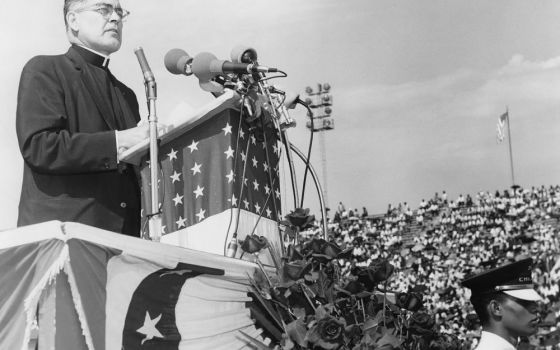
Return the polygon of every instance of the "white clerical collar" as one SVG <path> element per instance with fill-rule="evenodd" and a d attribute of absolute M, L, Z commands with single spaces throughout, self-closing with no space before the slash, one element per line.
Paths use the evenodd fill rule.
<path fill-rule="evenodd" d="M 97 51 L 83 45 L 79 44 L 77 45 L 104 58 L 104 60 L 102 64 L 103 67 L 106 67 L 110 59 L 110 57 Z"/>

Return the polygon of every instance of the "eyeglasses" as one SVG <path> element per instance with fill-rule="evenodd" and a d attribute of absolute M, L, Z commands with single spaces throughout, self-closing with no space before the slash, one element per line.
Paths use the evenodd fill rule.
<path fill-rule="evenodd" d="M 120 7 L 114 7 L 113 5 L 105 3 L 99 3 L 89 7 L 85 7 L 74 10 L 74 12 L 93 11 L 98 12 L 104 19 L 108 21 L 113 13 L 117 14 L 121 21 L 125 21 L 128 16 L 130 12 Z"/>

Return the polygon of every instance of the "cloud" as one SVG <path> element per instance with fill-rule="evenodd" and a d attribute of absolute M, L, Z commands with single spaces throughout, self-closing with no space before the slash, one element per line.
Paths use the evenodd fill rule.
<path fill-rule="evenodd" d="M 411 82 L 395 85 L 375 85 L 351 87 L 337 91 L 335 108 L 347 110 L 349 115 L 354 116 L 356 124 L 361 124 L 364 120 L 397 118 L 408 122 L 412 120 L 438 120 L 452 118 L 484 119 L 498 114 L 504 111 L 506 106 L 515 107 L 515 112 L 528 114 L 557 108 L 560 88 L 560 56 L 542 61 L 530 61 L 519 55 L 514 55 L 504 66 L 488 72 L 466 69 L 462 69 L 450 74 L 423 81 Z M 364 110 L 369 111 L 369 117 L 359 112 Z"/>
<path fill-rule="evenodd" d="M 556 57 L 543 61 L 530 61 L 525 59 L 523 55 L 519 54 L 515 54 L 510 60 L 504 67 L 498 70 L 498 75 L 516 75 L 526 73 L 531 73 L 556 69 L 560 67 L 560 57 Z"/>

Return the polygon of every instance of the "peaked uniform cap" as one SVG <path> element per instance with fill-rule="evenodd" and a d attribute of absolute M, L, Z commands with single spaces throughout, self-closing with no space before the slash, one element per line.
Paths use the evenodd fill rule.
<path fill-rule="evenodd" d="M 483 294 L 497 292 L 502 292 L 519 299 L 534 301 L 542 300 L 541 296 L 535 291 L 531 275 L 533 262 L 531 258 L 521 260 L 483 272 L 470 277 L 462 281 L 461 285 L 471 290 L 473 296 Z"/>

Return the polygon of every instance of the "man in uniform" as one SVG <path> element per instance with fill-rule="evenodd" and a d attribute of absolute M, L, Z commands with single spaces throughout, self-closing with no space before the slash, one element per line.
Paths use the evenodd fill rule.
<path fill-rule="evenodd" d="M 119 0 L 64 0 L 64 18 L 67 36 L 71 46 L 65 54 L 53 56 L 36 56 L 27 63 L 22 72 L 18 94 L 16 129 L 20 148 L 24 161 L 24 173 L 19 207 L 18 226 L 27 225 L 49 220 L 74 221 L 125 234 L 138 236 L 140 231 L 140 199 L 139 184 L 136 173 L 132 167 L 118 161 L 118 152 L 125 150 L 148 136 L 148 125 L 136 126 L 140 119 L 136 97 L 133 91 L 115 78 L 108 69 L 109 55 L 117 51 L 121 45 L 123 21 L 129 13 L 120 6 Z"/>
<path fill-rule="evenodd" d="M 462 285 L 472 290 L 470 300 L 481 322 L 483 328 L 480 341 L 476 350 L 515 350 L 520 337 L 526 337 L 536 333 L 540 322 L 538 301 L 542 300 L 538 293 L 534 290 L 531 274 L 532 270 L 532 259 L 528 258 L 475 275 L 463 281 Z"/>

